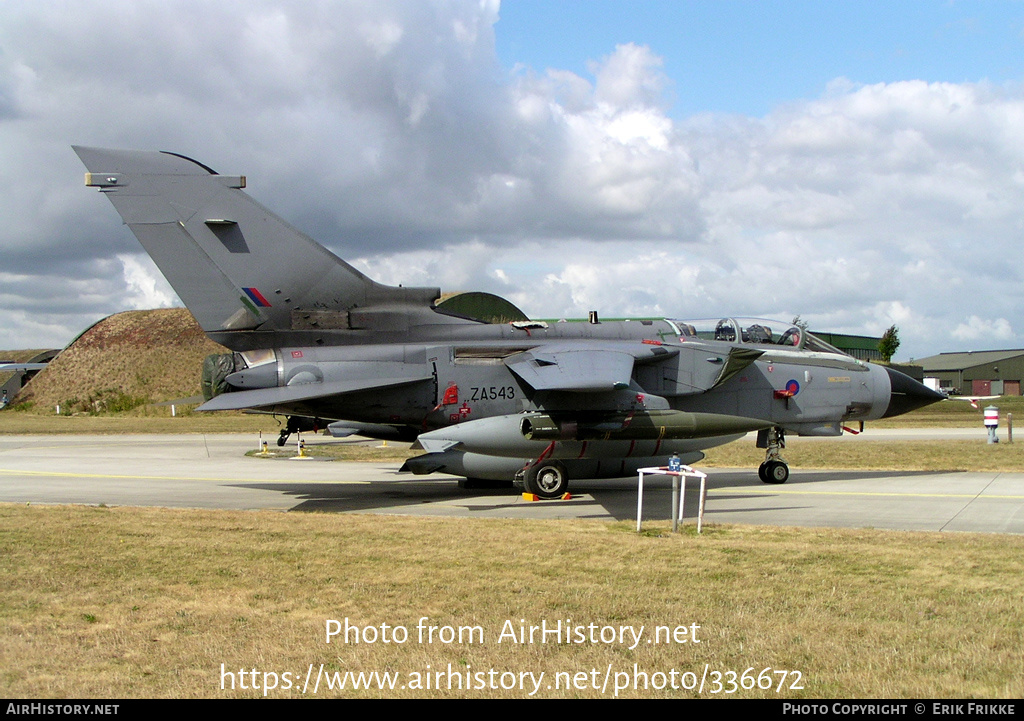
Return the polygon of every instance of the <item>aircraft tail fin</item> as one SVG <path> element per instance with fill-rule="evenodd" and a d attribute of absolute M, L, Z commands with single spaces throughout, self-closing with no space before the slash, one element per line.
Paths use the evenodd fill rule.
<path fill-rule="evenodd" d="M 292 331 L 308 340 L 311 334 L 360 330 L 404 331 L 430 313 L 431 322 L 460 322 L 432 312 L 433 302 L 441 295 L 438 288 L 390 287 L 375 282 L 301 232 L 295 229 L 244 193 L 245 176 L 222 176 L 197 161 L 174 153 L 113 150 L 77 146 L 73 148 L 87 168 L 86 185 L 97 188 L 106 195 L 202 327 L 215 340 L 235 348 L 252 344 L 241 339 L 255 331 Z"/>

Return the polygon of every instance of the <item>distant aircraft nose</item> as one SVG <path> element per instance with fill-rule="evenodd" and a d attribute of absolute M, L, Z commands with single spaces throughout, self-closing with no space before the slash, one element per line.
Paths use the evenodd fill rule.
<path fill-rule="evenodd" d="M 886 366 L 891 385 L 889 405 L 882 418 L 897 416 L 925 406 L 946 398 L 945 394 L 931 389 L 902 373 Z"/>

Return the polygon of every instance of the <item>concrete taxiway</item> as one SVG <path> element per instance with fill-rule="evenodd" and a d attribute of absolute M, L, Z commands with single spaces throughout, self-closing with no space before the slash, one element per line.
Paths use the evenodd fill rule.
<path fill-rule="evenodd" d="M 256 445 L 252 436 L 226 434 L 152 435 L 103 436 L 0 436 L 0 502 L 63 503 L 296 511 L 394 513 L 415 515 L 626 520 L 636 518 L 636 478 L 573 482 L 571 501 L 526 502 L 515 489 L 462 490 L 451 476 L 419 477 L 398 473 L 399 463 L 269 460 L 243 456 Z M 912 530 L 1024 533 L 1024 473 L 962 472 L 793 471 L 790 481 L 781 487 L 761 484 L 754 469 L 707 469 L 709 477 L 705 522 L 769 525 L 860 527 Z M 671 491 L 667 477 L 647 480 L 644 498 L 644 520 L 669 519 Z M 686 516 L 692 519 L 696 512 L 696 492 L 688 492 Z M 316 438 L 310 443 L 340 441 Z"/>

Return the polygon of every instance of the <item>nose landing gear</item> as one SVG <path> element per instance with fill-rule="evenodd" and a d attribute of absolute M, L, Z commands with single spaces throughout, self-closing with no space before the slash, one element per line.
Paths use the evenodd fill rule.
<path fill-rule="evenodd" d="M 757 447 L 766 449 L 766 460 L 759 466 L 758 475 L 762 482 L 770 484 L 783 484 L 788 480 L 790 473 L 788 465 L 781 456 L 781 451 L 785 446 L 785 436 L 782 428 L 775 427 L 758 432 Z"/>

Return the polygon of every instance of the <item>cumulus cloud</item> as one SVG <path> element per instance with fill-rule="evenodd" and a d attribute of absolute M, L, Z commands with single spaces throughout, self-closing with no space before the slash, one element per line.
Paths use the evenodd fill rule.
<path fill-rule="evenodd" d="M 1000 342 L 1016 338 L 1008 320 L 1004 318 L 990 319 L 984 319 L 972 314 L 964 323 L 958 324 L 952 331 L 953 336 L 960 340 L 972 342 L 980 341 L 987 342 L 995 341 Z"/>
<path fill-rule="evenodd" d="M 593 61 L 586 76 L 555 68 L 500 68 L 494 51 L 497 1 L 310 3 L 109 0 L 103 4 L 14 2 L 5 3 L 0 36 L 0 157 L 5 181 L 0 298 L 7 312 L 0 347 L 63 343 L 100 315 L 123 308 L 172 303 L 169 290 L 106 202 L 80 185 L 81 170 L 70 143 L 181 151 L 225 173 L 245 173 L 252 195 L 379 281 L 500 292 L 535 317 L 646 315 L 705 317 L 725 314 L 795 316 L 826 330 L 877 334 L 895 322 L 901 329 L 902 351 L 919 356 L 982 342 L 1021 343 L 1010 322 L 1024 306 L 1019 265 L 1013 262 L 1024 228 L 1024 95 L 1019 87 L 916 81 L 863 85 L 839 77 L 817 98 L 795 99 L 761 118 L 713 115 L 671 118 L 663 96 L 671 86 L 656 49 L 624 41 Z"/>
<path fill-rule="evenodd" d="M 128 291 L 123 301 L 129 308 L 142 310 L 171 307 L 177 301 L 177 297 L 148 255 L 140 255 L 118 254 L 117 259 L 122 263 L 124 281 Z"/>

